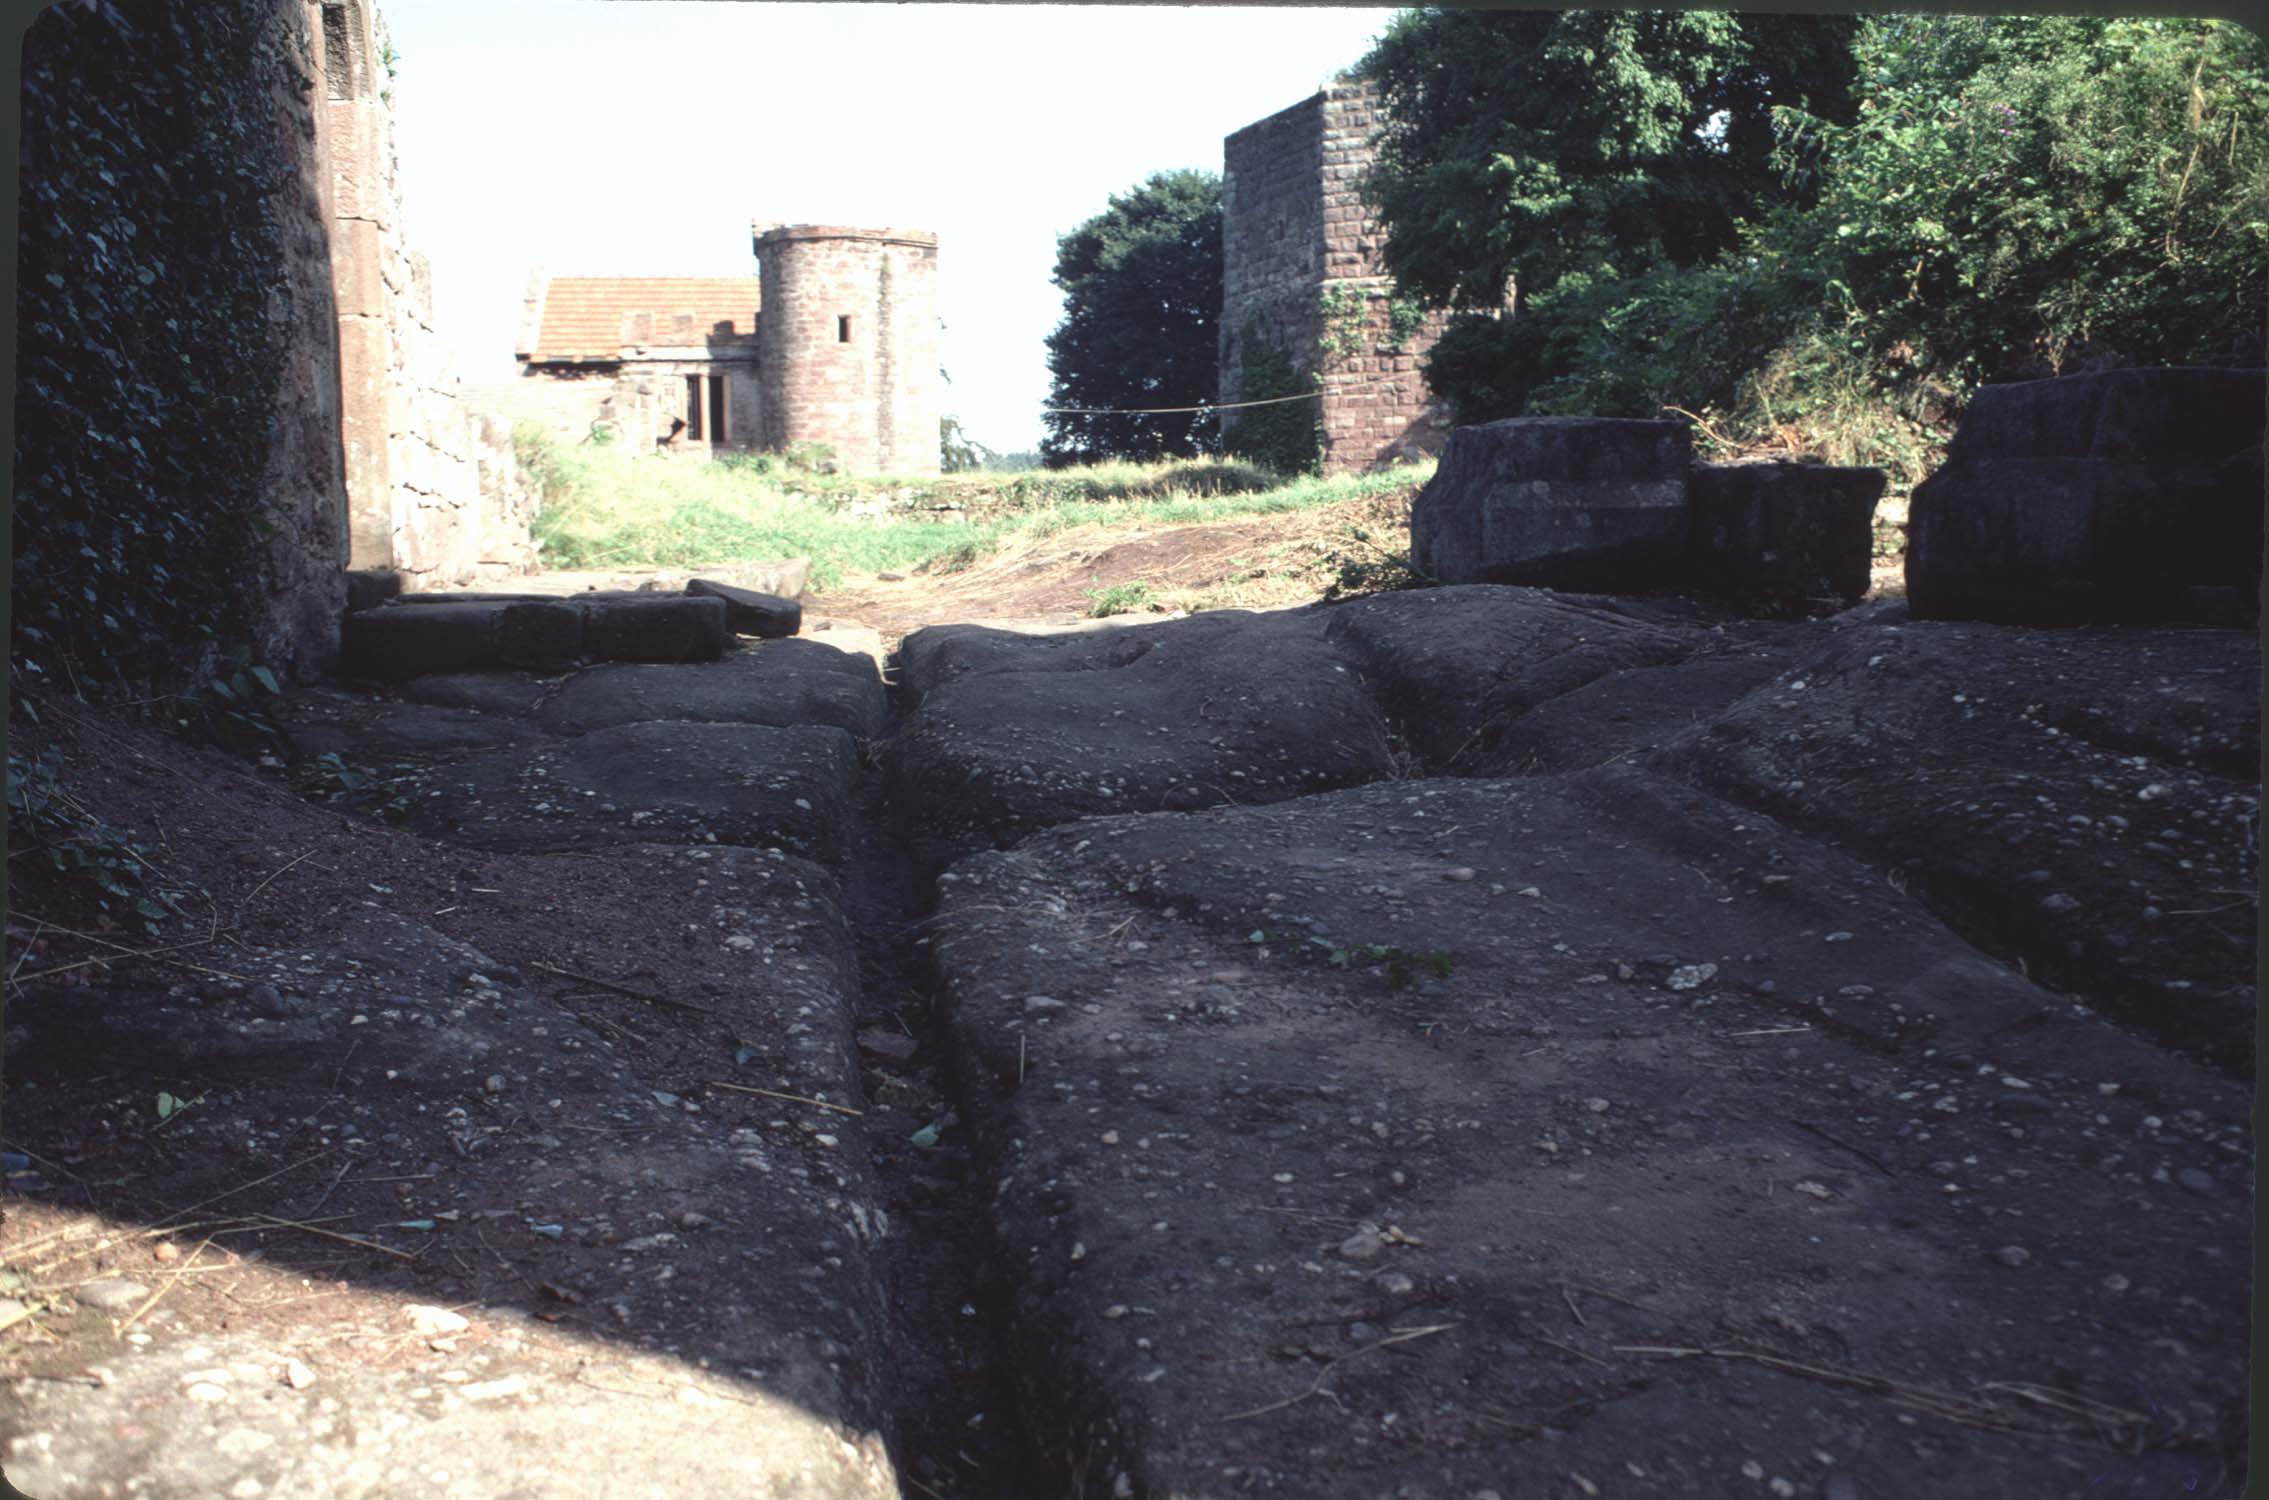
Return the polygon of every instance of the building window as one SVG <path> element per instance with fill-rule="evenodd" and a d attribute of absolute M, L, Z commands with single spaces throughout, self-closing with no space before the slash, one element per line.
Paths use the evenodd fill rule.
<path fill-rule="evenodd" d="M 851 343 L 852 318 L 848 315 L 838 316 L 837 325 L 838 342 L 845 344 Z"/>
<path fill-rule="evenodd" d="M 697 442 L 702 441 L 704 436 L 703 411 L 703 381 L 700 375 L 684 376 L 686 388 L 686 437 L 688 441 Z"/>
<path fill-rule="evenodd" d="M 709 376 L 708 385 L 711 442 L 718 447 L 729 443 L 726 411 L 726 379 L 722 376 Z"/>

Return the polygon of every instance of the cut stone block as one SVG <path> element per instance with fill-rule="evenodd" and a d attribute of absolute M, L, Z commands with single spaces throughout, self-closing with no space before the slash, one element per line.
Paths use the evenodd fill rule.
<path fill-rule="evenodd" d="M 796 635 L 801 628 L 802 610 L 800 603 L 777 595 L 705 579 L 691 579 L 683 590 L 688 596 L 721 598 L 727 604 L 728 622 L 734 631 L 767 639 L 777 639 Z"/>
<path fill-rule="evenodd" d="M 1694 585 L 1707 592 L 1752 603 L 1795 602 L 1828 596 L 1854 603 L 1866 593 L 1870 581 L 1873 515 L 1888 481 L 1883 470 L 1871 468 L 1768 462 L 1694 466 L 1688 481 L 1690 515 L 1689 560 Z"/>
<path fill-rule="evenodd" d="M 657 662 L 707 661 L 719 658 L 729 637 L 727 604 L 721 599 L 679 595 L 587 595 L 577 601 L 584 612 L 584 638 L 586 654 L 606 660 Z"/>
<path fill-rule="evenodd" d="M 2116 370 L 1983 387 L 1972 397 L 1949 447 L 1950 463 L 1977 458 L 2103 458 L 2187 464 L 2220 457 L 2263 441 L 2265 371 L 2180 367 Z"/>
<path fill-rule="evenodd" d="M 1255 807 L 1094 819 L 955 866 L 930 931 L 991 1243 L 1015 1269 L 1003 1350 L 1032 1430 L 1060 1435 L 1065 1476 L 1045 1494 L 1231 1496 L 1228 1470 L 1267 1476 L 1255 1491 L 1313 1500 L 1580 1494 L 1715 1495 L 1744 1493 L 1732 1474 L 1777 1460 L 1774 1434 L 1836 1430 L 1834 1482 L 1809 1493 L 1965 1497 L 2076 1493 L 2062 1445 L 1940 1422 L 1925 1446 L 1898 1405 L 1740 1358 L 1672 1358 L 1695 1346 L 1870 1373 L 1925 1368 L 1948 1389 L 1978 1390 L 2010 1368 L 2065 1368 L 2147 1389 L 2210 1444 L 2242 1444 L 2244 1262 L 2252 1217 L 2239 1189 L 2210 1198 L 2099 1165 L 2152 1112 L 2241 1143 L 2249 1092 L 2118 1031 L 1981 954 L 1864 862 L 1680 785 L 1610 766 L 1554 778 L 1396 782 Z M 2179 1349 L 2111 1336 L 2127 1276 L 2205 1305 Z M 2160 1226 L 2190 1254 L 2152 1250 Z"/>
<path fill-rule="evenodd" d="M 2118 371 L 1984 388 L 1974 399 L 1950 448 L 1949 462 L 1913 492 L 1907 561 L 1908 594 L 1916 617 L 2050 625 L 2175 621 L 2193 617 L 2192 588 L 2236 588 L 2245 615 L 2258 599 L 2263 532 L 2263 371 L 2162 369 Z"/>
<path fill-rule="evenodd" d="M 484 604 L 447 603 L 415 608 L 391 606 L 348 613 L 342 627 L 340 670 L 348 676 L 388 679 L 480 669 L 494 664 L 497 610 Z"/>
<path fill-rule="evenodd" d="M 1687 531 L 1688 429 L 1684 423 L 1600 418 L 1515 418 L 1458 429 L 1452 434 L 1436 474 L 1414 503 L 1411 526 L 1414 564 L 1444 583 L 1513 583 L 1561 588 L 1637 591 L 1669 584 L 1683 560 Z"/>
<path fill-rule="evenodd" d="M 508 667 L 533 669 L 569 667 L 580 660 L 584 651 L 584 612 L 574 604 L 566 601 L 508 603 L 499 610 L 496 645 L 499 662 Z"/>
<path fill-rule="evenodd" d="M 1841 617 L 1774 680 L 1655 752 L 1649 763 L 1838 844 L 1888 871 L 1973 941 L 2103 1014 L 2241 1073 L 2254 1059 L 2256 915 L 2235 893 L 2253 881 L 2243 830 L 2258 811 L 2260 647 L 2240 632 L 2167 626 L 2044 630 L 1971 622 L 1914 622 L 1890 602 Z"/>
<path fill-rule="evenodd" d="M 357 569 L 346 572 L 347 608 L 351 612 L 378 607 L 399 596 L 402 584 L 401 574 L 392 569 Z"/>

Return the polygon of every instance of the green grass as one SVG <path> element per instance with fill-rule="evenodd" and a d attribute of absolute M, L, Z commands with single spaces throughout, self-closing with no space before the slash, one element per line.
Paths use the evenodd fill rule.
<path fill-rule="evenodd" d="M 1422 483 L 1430 466 L 1364 476 L 1285 479 L 1248 464 L 1210 460 L 1170 464 L 1113 464 L 1077 469 L 894 478 L 818 475 L 761 454 L 702 464 L 593 445 L 564 446 L 540 427 L 525 424 L 514 432 L 521 462 L 543 495 L 534 529 L 545 567 L 556 569 L 665 567 L 810 556 L 814 586 L 823 590 L 852 575 L 920 568 L 948 571 L 974 563 L 1015 535 L 1042 537 L 1085 524 L 1191 524 L 1296 511 Z"/>
<path fill-rule="evenodd" d="M 1148 582 L 1134 581 L 1088 590 L 1087 595 L 1091 602 L 1089 614 L 1093 618 L 1106 618 L 1147 608 L 1153 603 L 1153 595 Z"/>

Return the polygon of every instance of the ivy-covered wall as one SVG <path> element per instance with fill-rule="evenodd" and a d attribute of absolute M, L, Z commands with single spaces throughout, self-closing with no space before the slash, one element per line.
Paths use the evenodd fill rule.
<path fill-rule="evenodd" d="M 42 11 L 24 36 L 19 205 L 16 445 L 14 457 L 12 659 L 18 671 L 70 674 L 91 691 L 178 687 L 198 680 L 222 652 L 242 645 L 281 675 L 307 676 L 335 654 L 346 542 L 339 422 L 338 350 L 315 108 L 320 91 L 309 4 L 297 0 L 77 0 Z"/>

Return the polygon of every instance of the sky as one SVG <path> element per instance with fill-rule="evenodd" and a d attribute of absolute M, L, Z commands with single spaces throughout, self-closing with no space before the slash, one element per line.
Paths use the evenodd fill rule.
<path fill-rule="evenodd" d="M 946 409 L 975 440 L 1005 453 L 1037 446 L 1048 386 L 1044 340 L 1063 315 L 1051 278 L 1057 239 L 1157 170 L 1221 167 L 1223 136 L 1303 99 L 1361 57 L 1393 11 L 1344 7 L 1220 7 L 802 3 L 714 0 L 378 0 L 397 58 L 393 89 L 405 237 L 432 261 L 436 320 L 467 382 L 510 381 L 519 307 L 531 264 L 557 275 L 755 275 L 749 221 L 919 227 L 939 233 Z"/>

